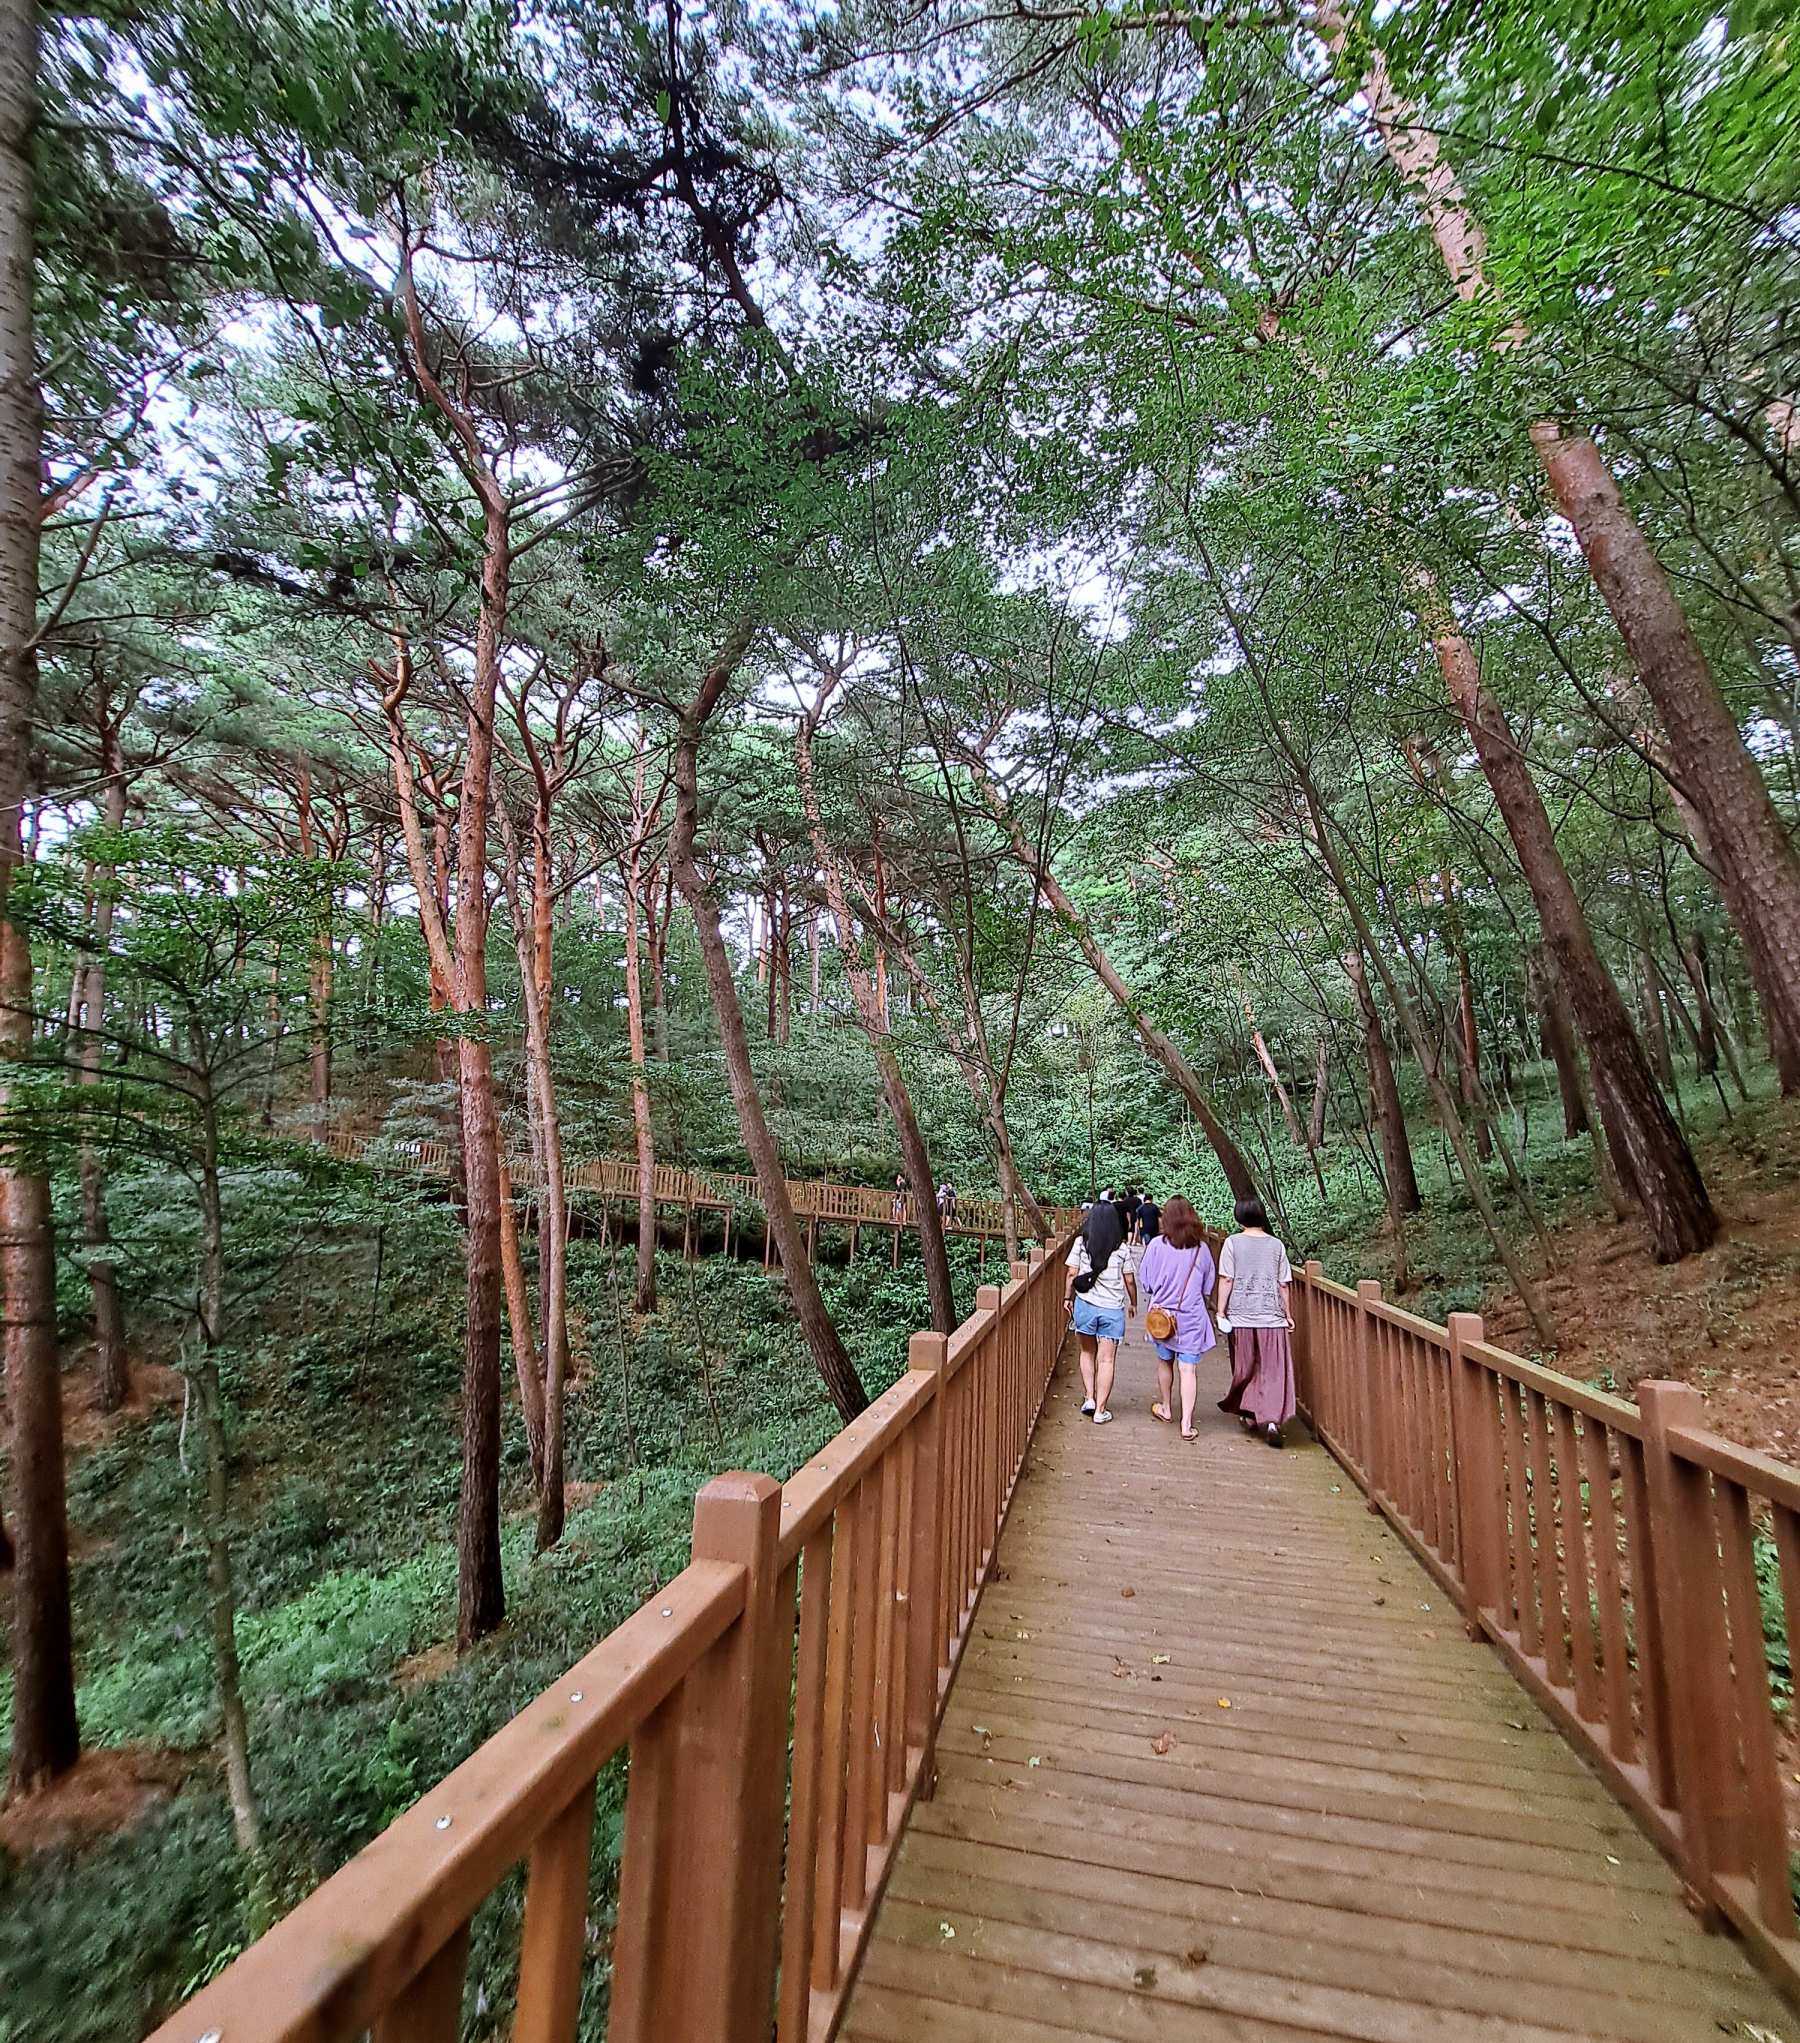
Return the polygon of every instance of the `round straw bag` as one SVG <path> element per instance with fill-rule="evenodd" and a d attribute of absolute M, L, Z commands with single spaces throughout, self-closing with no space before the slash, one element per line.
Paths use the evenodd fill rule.
<path fill-rule="evenodd" d="M 1178 1321 L 1177 1317 L 1202 1249 L 1196 1247 L 1191 1253 L 1191 1261 L 1174 1309 L 1158 1305 L 1151 1306 L 1144 1316 L 1145 1332 L 1151 1340 L 1166 1345 L 1172 1341 L 1177 1331 Z"/>

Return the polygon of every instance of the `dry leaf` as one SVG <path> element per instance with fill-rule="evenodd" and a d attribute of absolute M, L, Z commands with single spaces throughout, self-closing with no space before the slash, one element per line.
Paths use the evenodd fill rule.
<path fill-rule="evenodd" d="M 1152 1665 L 1165 1665 L 1170 1663 L 1171 1657 L 1168 1653 L 1157 1653 L 1152 1656 Z"/>
<path fill-rule="evenodd" d="M 1173 1747 L 1175 1741 L 1171 1732 L 1165 1731 L 1151 1741 L 1153 1752 L 1158 1756 L 1166 1756 Z"/>
<path fill-rule="evenodd" d="M 1181 1961 L 1188 1969 L 1197 1969 L 1208 1962 L 1209 1954 L 1205 1947 L 1194 1946 L 1184 1953 Z"/>
<path fill-rule="evenodd" d="M 1120 1592 L 1122 1598 L 1128 1600 L 1135 1597 L 1135 1589 L 1131 1587 L 1123 1587 Z"/>
<path fill-rule="evenodd" d="M 1029 1757 L 1028 1762 L 1029 1767 L 1035 1769 L 1041 1766 L 1041 1756 L 1033 1756 Z"/>
<path fill-rule="evenodd" d="M 947 1921 L 940 1921 L 940 1936 L 944 1939 L 949 1940 L 954 1939 L 956 1932 L 952 1924 Z"/>
<path fill-rule="evenodd" d="M 1155 1967 L 1146 1965 L 1137 1968 L 1133 1975 L 1133 1985 L 1137 1990 L 1153 1990 L 1157 1983 L 1157 1975 Z"/>
<path fill-rule="evenodd" d="M 1230 1699 L 1221 1696 L 1217 1701 L 1218 1708 L 1225 1710 L 1229 1710 L 1233 1707 Z"/>

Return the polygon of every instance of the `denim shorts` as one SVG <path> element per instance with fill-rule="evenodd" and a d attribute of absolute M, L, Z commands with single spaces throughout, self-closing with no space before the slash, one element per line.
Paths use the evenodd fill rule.
<path fill-rule="evenodd" d="M 1073 1329 L 1078 1335 L 1122 1341 L 1125 1333 L 1125 1313 L 1123 1307 L 1105 1308 L 1095 1307 L 1084 1295 L 1077 1293 L 1073 1302 Z"/>
<path fill-rule="evenodd" d="M 1151 1343 L 1159 1360 L 1166 1363 L 1173 1361 L 1184 1367 L 1198 1367 L 1202 1359 L 1199 1353 L 1179 1353 L 1172 1347 L 1156 1342 Z"/>

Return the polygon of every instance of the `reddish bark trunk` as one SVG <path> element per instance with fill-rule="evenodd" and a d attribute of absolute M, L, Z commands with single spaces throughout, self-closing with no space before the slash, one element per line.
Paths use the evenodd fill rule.
<path fill-rule="evenodd" d="M 1371 1112 L 1378 1132 L 1391 1199 L 1400 1215 L 1421 1211 L 1422 1203 L 1394 1066 L 1360 951 L 1350 950 L 1344 955 L 1343 966 L 1355 995 L 1363 1027 L 1366 1057 L 1369 1069 Z"/>
<path fill-rule="evenodd" d="M 674 756 L 675 818 L 669 865 L 694 922 L 743 1141 L 753 1165 L 770 1231 L 779 1249 L 789 1295 L 820 1376 L 840 1415 L 847 1421 L 867 1407 L 867 1394 L 824 1303 L 787 1190 L 782 1164 L 761 1104 L 730 956 L 720 930 L 718 910 L 697 862 L 698 750 L 702 732 L 748 648 L 753 628 L 744 621 L 734 631 L 684 716 Z"/>
<path fill-rule="evenodd" d="M 1551 819 L 1504 716 L 1485 688 L 1474 648 L 1462 637 L 1431 577 L 1418 570 L 1413 578 L 1422 624 L 1431 637 L 1445 683 L 1472 741 L 1532 894 L 1554 971 L 1573 1008 L 1588 1056 L 1600 1119 L 1615 1167 L 1626 1189 L 1643 1204 L 1657 1260 L 1672 1260 L 1710 1245 L 1718 1226 L 1696 1163 L 1651 1070 L 1622 999 L 1599 954 L 1580 901 L 1557 846 Z"/>
<path fill-rule="evenodd" d="M 1725 906 L 1740 936 L 1767 1018 L 1784 1092 L 1800 1089 L 1800 860 L 1668 575 L 1589 435 L 1540 417 L 1528 431 L 1548 481 L 1667 733 L 1674 762 L 1700 821 Z M 1491 300 L 1484 233 L 1430 126 L 1394 87 L 1381 50 L 1364 50 L 1363 90 L 1390 158 L 1414 191 L 1455 289 L 1466 301 Z M 1347 54 L 1351 37 L 1335 0 L 1314 0 L 1313 23 L 1335 55 Z M 1505 349 L 1527 345 L 1528 334 L 1515 320 L 1496 343 Z"/>
<path fill-rule="evenodd" d="M 33 336 L 34 214 L 32 135 L 36 114 L 37 16 L 26 0 L 0 0 L 0 1117 L 12 1104 L 11 1066 L 31 1050 L 32 964 L 25 932 L 6 917 L 11 877 L 20 861 L 36 707 L 37 665 L 34 641 L 39 583 L 41 408 Z M 14 1791 L 29 1794 L 72 1766 L 80 1753 L 74 1687 L 60 1368 L 55 1336 L 55 1262 L 48 1178 L 34 1157 L 22 1152 L 0 1158 L 0 1277 L 5 1299 L 4 1355 L 12 1418 L 12 1655 L 13 1703 L 10 1778 Z"/>

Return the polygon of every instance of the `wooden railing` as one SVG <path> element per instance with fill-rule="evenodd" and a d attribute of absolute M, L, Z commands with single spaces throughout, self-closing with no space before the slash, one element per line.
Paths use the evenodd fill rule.
<path fill-rule="evenodd" d="M 916 1223 L 911 1199 L 898 1208 L 892 1190 L 809 1180 L 786 1180 L 790 1201 L 800 1219 L 858 1226 L 913 1227 Z M 449 1178 L 456 1166 L 456 1147 L 447 1141 L 385 1138 L 334 1125 L 325 1132 L 324 1142 L 336 1155 L 380 1169 Z M 760 1192 L 755 1175 L 656 1164 L 653 1177 L 654 1196 L 660 1205 L 702 1209 L 761 1208 Z M 610 1198 L 637 1198 L 639 1181 L 636 1159 L 601 1157 L 570 1162 L 565 1178 L 569 1189 L 591 1191 Z M 960 1199 L 947 1234 L 998 1240 L 1005 1234 L 1005 1212 L 1000 1200 Z M 1054 1234 L 1073 1228 L 1080 1216 L 1075 1209 L 1054 1208 L 1044 1215 Z M 515 1184 L 524 1189 L 532 1182 L 533 1167 L 528 1157 L 508 1159 Z"/>
<path fill-rule="evenodd" d="M 914 1334 L 907 1374 L 784 1485 L 748 1473 L 717 1477 L 696 1498 L 691 1565 L 154 2033 L 153 2043 L 331 2043 L 371 2031 L 377 2043 L 452 2043 L 459 2036 L 471 1917 L 517 1864 L 528 1866 L 513 2043 L 573 2043 L 590 1940 L 587 1929 L 596 1775 L 622 1747 L 630 1754 L 607 2033 L 610 2043 L 765 2043 L 816 2043 L 833 2032 L 912 1800 L 932 1788 L 935 1733 L 1064 1332 L 1060 1255 L 1067 1238 L 978 1292 L 976 1312 L 952 1335 Z"/>
<path fill-rule="evenodd" d="M 1785 1724 L 1772 1695 L 1765 1633 L 1786 1644 L 1800 1639 L 1800 1470 L 1707 1431 L 1701 1393 L 1676 1382 L 1643 1382 L 1634 1405 L 1488 1344 L 1480 1317 L 1456 1313 L 1444 1327 L 1384 1303 L 1378 1283 L 1338 1286 L 1310 1262 L 1296 1288 L 1302 1404 L 1317 1434 L 1460 1605 L 1472 1636 L 1486 1637 L 1679 1867 L 1699 1903 L 1730 1918 L 1789 1997 L 1800 1993 L 1800 1942 L 1796 1930 L 1781 1739 Z"/>

